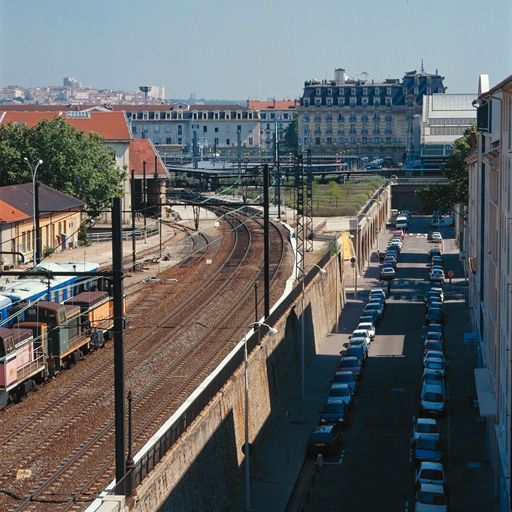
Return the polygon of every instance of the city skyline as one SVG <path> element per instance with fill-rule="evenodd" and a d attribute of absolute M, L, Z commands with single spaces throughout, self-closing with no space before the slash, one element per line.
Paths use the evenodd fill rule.
<path fill-rule="evenodd" d="M 15 85 L 30 87 L 61 84 L 64 76 L 75 76 L 81 83 L 100 89 L 136 90 L 142 84 L 156 84 L 165 86 L 167 98 L 189 98 L 193 93 L 198 98 L 292 98 L 301 96 L 304 82 L 310 79 L 332 79 L 336 67 L 346 68 L 349 77 L 379 81 L 389 78 L 401 78 L 405 72 L 421 68 L 422 58 L 426 72 L 443 74 L 448 93 L 476 91 L 479 73 L 489 74 L 491 83 L 497 83 L 512 72 L 512 35 L 509 28 L 512 23 L 512 5 L 506 0 L 495 0 L 490 8 L 480 15 L 481 3 L 476 0 L 452 0 L 449 4 L 434 0 L 426 6 L 418 0 L 395 0 L 391 5 L 369 0 L 364 5 L 346 5 L 330 0 L 321 0 L 313 6 L 302 0 L 286 0 L 276 5 L 269 0 L 254 4 L 223 0 L 213 4 L 203 0 L 190 4 L 173 5 L 161 0 L 143 6 L 134 0 L 103 2 L 96 0 L 72 5 L 64 0 L 28 1 L 23 11 L 7 1 L 0 3 L 0 86 Z"/>

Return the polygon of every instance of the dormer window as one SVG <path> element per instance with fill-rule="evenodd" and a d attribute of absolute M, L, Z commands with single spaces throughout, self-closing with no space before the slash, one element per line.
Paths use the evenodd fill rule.
<path fill-rule="evenodd" d="M 374 94 L 378 96 L 379 94 L 380 96 L 380 93 L 381 89 L 376 87 L 374 90 Z"/>
<path fill-rule="evenodd" d="M 388 87 L 387 89 L 386 87 L 386 93 L 387 95 L 391 95 L 392 93 L 392 88 Z"/>
<path fill-rule="evenodd" d="M 321 88 L 316 88 L 316 95 L 319 96 L 321 95 Z"/>
<path fill-rule="evenodd" d="M 332 97 L 332 88 L 328 88 L 328 95 L 331 95 Z"/>
<path fill-rule="evenodd" d="M 356 96 L 357 90 L 356 92 L 356 88 L 351 88 L 351 94 L 352 96 Z"/>
<path fill-rule="evenodd" d="M 304 102 L 304 106 L 307 107 L 309 106 L 309 98 L 306 98 L 302 101 Z"/>
<path fill-rule="evenodd" d="M 368 94 L 368 88 L 364 87 L 366 88 L 363 88 L 363 95 L 367 96 Z"/>

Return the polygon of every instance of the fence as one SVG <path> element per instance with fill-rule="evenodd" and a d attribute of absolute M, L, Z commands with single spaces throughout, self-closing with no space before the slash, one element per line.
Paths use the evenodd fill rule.
<path fill-rule="evenodd" d="M 133 230 L 123 230 L 122 235 L 122 240 L 131 240 L 133 233 L 135 233 L 135 239 L 142 239 L 146 236 L 151 236 L 155 235 L 159 233 L 159 229 L 158 225 L 154 226 Z M 92 242 L 110 242 L 112 239 L 112 234 L 110 230 L 105 232 L 89 233 L 87 235 L 88 239 Z"/>

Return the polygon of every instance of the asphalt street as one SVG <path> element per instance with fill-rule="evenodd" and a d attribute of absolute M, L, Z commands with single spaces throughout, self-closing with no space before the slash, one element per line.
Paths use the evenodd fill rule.
<path fill-rule="evenodd" d="M 341 451 L 334 457 L 324 459 L 323 464 L 314 468 L 315 477 L 302 506 L 304 511 L 414 511 L 414 462 L 411 447 L 412 425 L 419 412 L 419 398 L 421 383 L 425 307 L 422 299 L 429 286 L 427 250 L 433 245 L 427 239 L 427 233 L 431 231 L 429 217 L 413 217 L 398 262 L 398 277 L 393 283 L 383 318 L 377 327 L 377 335 L 370 347 L 369 356 L 344 436 Z M 446 449 L 445 460 L 448 477 L 449 510 L 495 511 L 485 433 L 485 424 L 472 404 L 474 389 L 472 370 L 476 361 L 476 347 L 463 344 L 464 333 L 471 330 L 468 308 L 464 301 L 464 276 L 453 234 L 453 228 L 442 228 L 445 274 L 449 269 L 454 272 L 453 282 L 445 285 L 446 336 L 445 353 L 448 361 L 447 374 L 447 413 L 442 423 Z M 340 332 L 347 336 L 354 329 L 371 287 L 379 286 L 376 257 L 360 282 L 357 296 L 353 297 L 349 315 L 341 316 Z M 378 249 L 384 250 L 390 234 L 381 234 Z M 317 463 L 311 460 L 304 465 L 303 472 Z"/>

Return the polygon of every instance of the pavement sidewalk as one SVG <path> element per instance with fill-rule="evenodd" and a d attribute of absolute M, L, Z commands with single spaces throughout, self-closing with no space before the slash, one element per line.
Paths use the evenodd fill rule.
<path fill-rule="evenodd" d="M 288 412 L 288 422 L 286 413 L 282 415 L 267 441 L 259 452 L 255 466 L 251 475 L 251 492 L 250 509 L 254 512 L 280 512 L 284 511 L 302 467 L 307 440 L 319 418 L 319 412 L 327 394 L 332 376 L 336 370 L 336 363 L 339 357 L 339 353 L 359 319 L 363 306 L 363 300 L 349 300 L 340 317 L 338 332 L 329 334 L 321 344 L 319 350 L 307 367 L 305 375 L 305 393 L 302 399 L 300 387 L 291 401 Z M 244 500 L 245 496 L 242 491 L 236 503 L 229 509 L 234 512 L 241 512 L 245 510 Z"/>

